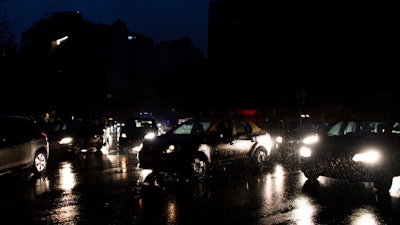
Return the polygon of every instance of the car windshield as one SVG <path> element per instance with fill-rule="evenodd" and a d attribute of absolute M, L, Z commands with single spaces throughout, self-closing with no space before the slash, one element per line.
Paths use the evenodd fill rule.
<path fill-rule="evenodd" d="M 306 132 L 311 132 L 309 131 L 316 132 L 323 132 L 328 126 L 328 124 L 326 123 L 305 123 L 296 127 L 291 131 L 294 132 L 301 132 L 299 133 Z"/>
<path fill-rule="evenodd" d="M 213 121 L 201 121 L 195 120 L 197 121 L 192 120 L 194 121 L 187 121 L 179 125 L 170 131 L 169 133 L 178 134 L 198 134 L 203 133 L 211 126 L 212 122 Z"/>
<path fill-rule="evenodd" d="M 156 127 L 155 121 L 151 119 L 131 119 L 126 121 L 125 126 L 131 128 L 145 128 Z"/>
<path fill-rule="evenodd" d="M 392 125 L 388 122 L 384 121 L 340 121 L 332 126 L 327 133 L 328 136 L 338 136 L 352 134 L 374 134 L 390 132 L 393 133 L 399 133 L 399 129 L 396 127 L 399 127 L 399 122 L 397 122 Z"/>

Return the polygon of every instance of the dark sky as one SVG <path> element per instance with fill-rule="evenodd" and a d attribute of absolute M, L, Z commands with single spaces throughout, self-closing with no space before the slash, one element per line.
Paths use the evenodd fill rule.
<path fill-rule="evenodd" d="M 0 12 L 5 12 L 7 17 L 13 25 L 12 29 L 19 44 L 21 33 L 29 29 L 44 14 L 57 11 L 80 11 L 86 21 L 110 25 L 118 19 L 126 22 L 129 30 L 133 32 L 139 33 L 153 39 L 157 45 L 161 41 L 168 41 L 188 36 L 196 46 L 202 50 L 205 56 L 207 52 L 208 20 L 208 0 L 110 0 L 106 1 L 102 0 L 98 1 L 88 0 L 6 0 L 0 4 Z"/>

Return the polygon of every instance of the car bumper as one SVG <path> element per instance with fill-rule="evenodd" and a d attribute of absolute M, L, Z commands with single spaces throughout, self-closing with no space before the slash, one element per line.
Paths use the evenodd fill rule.
<path fill-rule="evenodd" d="M 392 172 L 381 165 L 370 165 L 363 163 L 355 162 L 349 158 L 339 158 L 319 160 L 305 158 L 301 158 L 301 163 L 300 165 L 302 170 L 310 170 L 310 169 L 319 171 L 319 175 L 324 176 L 335 178 L 353 180 L 362 181 L 366 181 L 366 182 L 375 180 L 375 178 L 383 175 L 384 174 L 386 175 Z"/>
<path fill-rule="evenodd" d="M 184 161 L 180 157 L 175 154 L 155 154 L 139 152 L 138 158 L 139 162 L 139 167 L 145 169 L 149 169 L 167 172 L 180 172 L 184 171 L 185 167 L 183 166 L 185 165 Z"/>

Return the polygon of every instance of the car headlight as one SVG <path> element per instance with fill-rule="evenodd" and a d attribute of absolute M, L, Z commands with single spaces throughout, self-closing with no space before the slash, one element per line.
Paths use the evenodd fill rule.
<path fill-rule="evenodd" d="M 312 152 L 310 148 L 305 146 L 301 147 L 299 150 L 300 156 L 305 157 L 309 157 L 311 156 L 311 152 Z"/>
<path fill-rule="evenodd" d="M 175 145 L 169 145 L 163 152 L 163 153 L 167 153 L 166 154 L 175 152 L 179 151 L 180 147 Z"/>
<path fill-rule="evenodd" d="M 141 151 L 142 147 L 143 149 L 143 143 L 141 143 L 137 146 L 135 146 L 131 149 L 135 152 L 137 152 Z"/>
<path fill-rule="evenodd" d="M 148 133 L 143 137 L 146 139 L 153 139 L 157 136 L 156 135 L 154 132 L 150 132 Z"/>
<path fill-rule="evenodd" d="M 303 139 L 303 143 L 306 144 L 311 144 L 317 142 L 318 142 L 319 138 L 318 135 L 310 135 L 312 136 L 308 136 Z"/>
<path fill-rule="evenodd" d="M 62 138 L 59 142 L 61 144 L 68 144 L 72 143 L 73 139 L 72 137 L 66 137 Z"/>
<path fill-rule="evenodd" d="M 352 159 L 353 161 L 358 162 L 371 163 L 375 163 L 379 161 L 380 161 L 381 156 L 379 152 L 379 151 L 371 149 L 364 152 L 355 154 Z"/>

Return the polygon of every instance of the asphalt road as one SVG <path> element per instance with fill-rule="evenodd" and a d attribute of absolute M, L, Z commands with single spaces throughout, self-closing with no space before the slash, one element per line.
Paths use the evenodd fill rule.
<path fill-rule="evenodd" d="M 0 216 L 3 224 L 83 224 L 87 225 L 112 224 L 156 224 L 163 225 L 228 224 L 249 225 L 272 224 L 388 224 L 400 224 L 400 178 L 395 178 L 389 196 L 378 196 L 371 183 L 352 183 L 328 178 L 320 177 L 318 183 L 309 183 L 296 165 L 275 162 L 266 173 L 255 175 L 248 174 L 244 168 L 234 167 L 221 171 L 202 183 L 190 183 L 183 182 L 162 187 L 143 187 L 142 182 L 149 172 L 138 167 L 135 155 L 118 151 L 112 143 L 104 149 L 102 157 L 92 154 L 85 154 L 73 159 L 50 159 L 46 175 L 35 177 L 25 171 L 0 176 L 1 191 L 0 196 Z"/>

